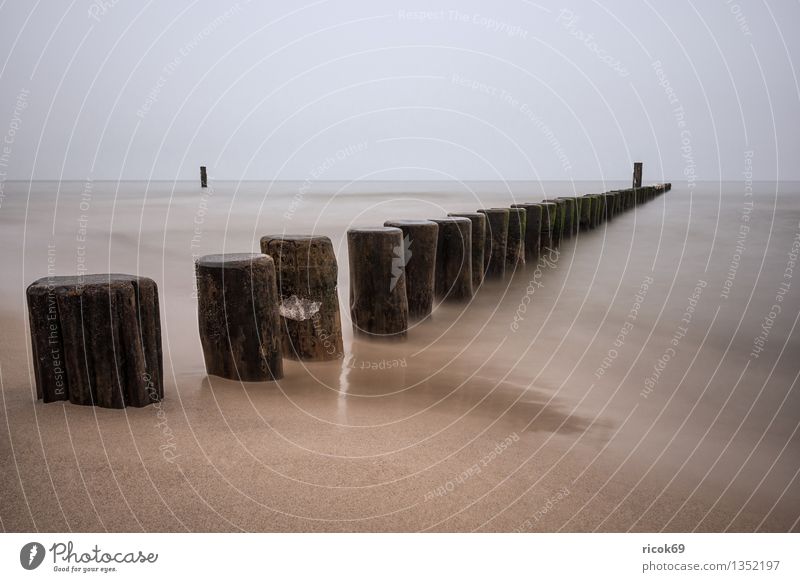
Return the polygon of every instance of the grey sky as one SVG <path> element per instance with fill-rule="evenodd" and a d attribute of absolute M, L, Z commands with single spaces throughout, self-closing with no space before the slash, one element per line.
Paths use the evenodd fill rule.
<path fill-rule="evenodd" d="M 646 181 L 694 176 L 697 180 L 741 179 L 751 150 L 754 179 L 800 179 L 800 93 L 793 63 L 800 61 L 799 40 L 793 29 L 800 20 L 799 2 L 591 2 L 535 3 L 522 0 L 415 2 L 348 1 L 286 2 L 135 2 L 131 0 L 77 0 L 72 3 L 45 0 L 38 2 L 4 2 L 0 11 L 0 132 L 4 141 L 0 167 L 7 179 L 196 179 L 201 162 L 216 179 L 616 179 L 629 177 L 632 158 L 644 160 Z"/>

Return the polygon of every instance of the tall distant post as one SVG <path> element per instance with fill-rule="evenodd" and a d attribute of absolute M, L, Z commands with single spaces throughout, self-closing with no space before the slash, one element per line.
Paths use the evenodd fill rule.
<path fill-rule="evenodd" d="M 206 166 L 201 166 L 200 169 L 201 188 L 206 188 L 207 186 L 207 175 Z"/>
<path fill-rule="evenodd" d="M 641 188 L 642 182 L 642 166 L 643 166 L 642 162 L 634 162 L 633 181 L 632 188 Z"/>

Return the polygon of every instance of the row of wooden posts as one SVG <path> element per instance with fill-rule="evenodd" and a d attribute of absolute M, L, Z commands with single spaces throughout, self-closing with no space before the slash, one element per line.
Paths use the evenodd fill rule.
<path fill-rule="evenodd" d="M 544 248 L 557 246 L 562 239 L 592 228 L 671 189 L 670 183 L 594 194 L 560 198 L 449 215 L 429 220 L 389 220 L 382 226 L 347 230 L 350 280 L 350 314 L 356 335 L 398 339 L 406 336 L 410 322 L 430 317 L 434 301 L 468 301 L 485 278 L 500 279 L 526 262 L 535 261 Z M 262 237 L 259 253 L 207 255 L 196 262 L 199 331 L 207 373 L 239 381 L 268 381 L 283 377 L 283 357 L 305 361 L 336 360 L 344 355 L 337 288 L 338 266 L 331 241 L 327 236 L 282 234 Z M 28 287 L 27 294 L 37 396 L 47 402 L 61 401 L 112 408 L 146 405 L 163 399 L 163 372 L 158 291 L 153 279 L 122 274 L 40 278 Z"/>

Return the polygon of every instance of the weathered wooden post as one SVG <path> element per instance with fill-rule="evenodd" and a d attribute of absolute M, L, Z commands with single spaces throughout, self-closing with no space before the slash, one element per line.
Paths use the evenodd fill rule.
<path fill-rule="evenodd" d="M 607 211 L 609 219 L 612 219 L 616 217 L 618 213 L 618 196 L 614 191 L 610 191 L 607 195 L 608 196 L 607 207 L 608 211 Z"/>
<path fill-rule="evenodd" d="M 613 195 L 607 192 L 602 194 L 601 195 L 601 221 L 604 222 L 608 221 L 612 218 L 613 200 Z"/>
<path fill-rule="evenodd" d="M 391 339 L 403 339 L 407 336 L 408 322 L 408 306 L 404 260 L 403 233 L 399 228 L 387 227 L 350 228 L 347 233 L 350 275 L 350 308 L 354 331 L 358 335 Z"/>
<path fill-rule="evenodd" d="M 438 226 L 435 222 L 427 220 L 391 220 L 385 222 L 383 226 L 398 228 L 403 232 L 403 262 L 405 269 L 405 280 L 409 320 L 419 320 L 428 317 L 432 311 L 438 238 Z"/>
<path fill-rule="evenodd" d="M 615 199 L 615 215 L 619 215 L 623 213 L 625 209 L 624 205 L 625 199 L 623 192 L 619 190 L 613 192 Z"/>
<path fill-rule="evenodd" d="M 235 253 L 202 256 L 196 263 L 198 298 L 198 322 L 207 373 L 229 379 L 243 381 L 265 381 L 281 379 L 283 375 L 280 312 L 274 260 L 267 255 L 255 253 Z"/>
<path fill-rule="evenodd" d="M 546 199 L 545 202 L 554 204 L 556 205 L 555 212 L 553 217 L 555 221 L 553 227 L 551 248 L 557 247 L 560 243 L 562 238 L 569 236 L 569 232 L 567 227 L 572 225 L 568 221 L 568 212 L 569 208 L 568 203 L 565 199 Z"/>
<path fill-rule="evenodd" d="M 473 291 L 476 292 L 483 281 L 485 264 L 486 230 L 486 215 L 476 212 L 462 212 L 460 213 L 449 213 L 448 216 L 453 217 L 459 217 L 471 219 L 472 224 L 472 251 L 471 249 L 472 263 Z"/>
<path fill-rule="evenodd" d="M 207 175 L 206 166 L 201 166 L 200 169 L 201 187 L 206 189 L 207 185 Z"/>
<path fill-rule="evenodd" d="M 55 276 L 38 279 L 26 289 L 37 396 L 46 403 L 67 400 L 74 404 L 98 406 L 108 408 L 141 407 L 163 399 L 163 371 L 158 294 L 157 286 L 152 279 L 124 274 L 100 274 L 80 276 Z"/>
<path fill-rule="evenodd" d="M 539 203 L 522 203 L 512 205 L 512 207 L 522 208 L 526 211 L 525 248 L 525 255 L 526 263 L 535 262 L 538 258 L 540 254 L 542 230 L 542 215 L 543 205 Z"/>
<path fill-rule="evenodd" d="M 486 263 L 484 271 L 487 278 L 502 279 L 505 275 L 506 255 L 507 249 L 509 218 L 510 212 L 506 209 L 479 209 L 477 212 L 484 214 L 487 219 L 486 243 L 484 259 Z"/>
<path fill-rule="evenodd" d="M 586 231 L 592 228 L 592 205 L 593 199 L 589 196 L 583 196 L 576 199 L 578 206 L 580 215 L 579 224 L 580 231 Z"/>
<path fill-rule="evenodd" d="M 595 228 L 599 226 L 602 216 L 602 195 L 596 194 L 592 194 L 588 196 L 590 196 L 592 201 L 591 206 L 591 212 L 592 216 L 591 221 L 591 228 Z"/>
<path fill-rule="evenodd" d="M 453 300 L 458 301 L 468 299 L 473 296 L 472 276 L 472 255 L 471 220 L 467 218 L 454 217 L 432 219 L 438 226 L 438 241 L 436 255 L 435 293 L 438 300 Z"/>
<path fill-rule="evenodd" d="M 631 189 L 624 189 L 619 191 L 621 198 L 621 210 L 624 212 L 629 210 L 631 198 L 630 195 L 632 191 Z"/>
<path fill-rule="evenodd" d="M 506 269 L 512 273 L 518 268 L 525 264 L 525 237 L 527 225 L 526 222 L 526 209 L 512 206 L 509 210 L 509 221 L 506 258 Z"/>
<path fill-rule="evenodd" d="M 549 248 L 555 248 L 558 243 L 556 239 L 559 233 L 556 232 L 559 225 L 559 220 L 563 218 L 563 213 L 559 213 L 559 205 L 553 201 L 544 201 L 541 203 L 542 211 L 540 246 L 540 253 Z"/>
<path fill-rule="evenodd" d="M 633 188 L 640 188 L 642 184 L 642 174 L 643 166 L 642 162 L 634 162 L 633 178 L 632 185 Z"/>
<path fill-rule="evenodd" d="M 281 316 L 282 346 L 284 357 L 301 360 L 322 361 L 343 358 L 342 331 L 337 287 L 338 267 L 332 244 L 328 236 L 279 234 L 262 236 L 260 243 L 261 253 L 271 256 L 274 262 L 280 299 L 279 312 Z"/>
<path fill-rule="evenodd" d="M 560 197 L 559 200 L 565 201 L 565 214 L 563 236 L 568 237 L 573 236 L 577 234 L 580 222 L 580 209 L 578 199 L 577 197 Z"/>

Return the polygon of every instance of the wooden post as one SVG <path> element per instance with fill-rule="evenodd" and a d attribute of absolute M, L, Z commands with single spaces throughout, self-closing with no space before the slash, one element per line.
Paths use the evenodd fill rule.
<path fill-rule="evenodd" d="M 384 222 L 384 226 L 399 228 L 403 233 L 403 263 L 405 267 L 405 278 L 409 320 L 418 320 L 426 318 L 431 314 L 433 302 L 438 232 L 438 225 L 434 222 L 427 220 L 392 220 Z"/>
<path fill-rule="evenodd" d="M 577 197 L 576 202 L 578 204 L 580 220 L 579 221 L 579 227 L 581 231 L 586 231 L 592 228 L 592 211 L 593 201 L 590 196 Z"/>
<path fill-rule="evenodd" d="M 338 266 L 331 241 L 327 236 L 282 234 L 263 236 L 259 242 L 262 253 L 271 256 L 275 265 L 280 302 L 283 355 L 293 359 L 313 361 L 326 361 L 343 357 L 341 322 L 337 288 L 338 278 Z"/>
<path fill-rule="evenodd" d="M 476 212 L 463 212 L 461 213 L 449 213 L 448 216 L 453 217 L 459 217 L 471 219 L 472 224 L 472 263 L 473 291 L 476 292 L 483 281 L 485 264 L 486 230 L 487 226 L 486 217 L 484 214 Z"/>
<path fill-rule="evenodd" d="M 509 221 L 506 258 L 506 269 L 512 273 L 518 268 L 525 264 L 525 238 L 527 225 L 526 220 L 527 211 L 523 208 L 513 207 L 509 209 Z"/>
<path fill-rule="evenodd" d="M 37 394 L 45 403 L 67 400 L 74 404 L 99 406 L 108 408 L 141 407 L 163 399 L 163 369 L 157 285 L 152 279 L 124 274 L 100 274 L 81 276 L 48 277 L 37 280 L 26 289 Z"/>
<path fill-rule="evenodd" d="M 432 219 L 438 226 L 438 236 L 436 257 L 435 293 L 438 300 L 453 300 L 458 301 L 468 299 L 473 296 L 472 278 L 472 253 L 471 220 L 467 218 L 454 217 Z"/>
<path fill-rule="evenodd" d="M 535 262 L 538 258 L 540 254 L 542 227 L 542 212 L 543 208 L 542 204 L 536 203 L 522 203 L 512 205 L 512 207 L 522 208 L 526 210 L 525 249 L 525 257 L 526 263 Z"/>
<path fill-rule="evenodd" d="M 198 315 L 200 338 L 208 374 L 239 381 L 265 381 L 281 379 L 283 375 L 281 330 L 278 304 L 279 300 L 273 259 L 266 255 L 255 253 L 205 255 L 196 262 L 198 294 Z"/>
<path fill-rule="evenodd" d="M 486 278 L 501 279 L 505 276 L 506 255 L 507 249 L 509 218 L 510 212 L 506 209 L 480 209 L 476 212 L 486 215 L 487 219 L 486 245 L 484 259 L 486 264 L 484 270 Z"/>
<path fill-rule="evenodd" d="M 404 260 L 403 233 L 399 228 L 387 227 L 369 227 L 365 228 L 353 228 L 347 231 L 350 274 L 350 302 L 351 316 L 355 333 L 363 336 L 402 339 L 406 337 L 408 326 L 408 306 Z"/>
<path fill-rule="evenodd" d="M 590 227 L 593 229 L 598 227 L 601 221 L 602 213 L 602 196 L 597 194 L 590 194 L 585 196 L 591 199 L 591 214 Z"/>
<path fill-rule="evenodd" d="M 549 248 L 554 248 L 558 244 L 557 239 L 559 235 L 559 222 L 563 217 L 563 212 L 559 212 L 560 206 L 554 201 L 545 201 L 541 203 L 542 209 L 541 234 L 540 241 L 540 253 Z"/>
<path fill-rule="evenodd" d="M 201 185 L 202 189 L 207 187 L 207 175 L 206 166 L 201 166 L 200 169 Z"/>
<path fill-rule="evenodd" d="M 633 188 L 640 188 L 642 184 L 642 174 L 643 166 L 642 162 L 634 162 L 633 178 L 632 185 Z"/>
<path fill-rule="evenodd" d="M 565 201 L 565 211 L 564 228 L 563 233 L 565 237 L 570 237 L 577 234 L 580 222 L 580 209 L 577 197 L 562 197 L 558 199 Z"/>

